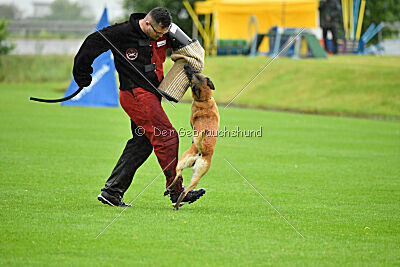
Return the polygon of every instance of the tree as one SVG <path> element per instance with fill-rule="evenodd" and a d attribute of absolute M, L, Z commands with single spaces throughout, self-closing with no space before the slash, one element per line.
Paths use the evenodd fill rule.
<path fill-rule="evenodd" d="M 381 1 L 367 0 L 364 20 L 363 27 L 363 32 L 365 32 L 369 26 L 373 23 L 377 25 L 382 22 L 386 22 L 391 23 L 398 21 L 400 21 L 400 1 L 396 0 L 389 0 Z M 391 36 L 395 32 L 389 29 L 384 28 L 382 34 L 383 38 Z M 376 35 L 372 41 L 375 43 L 377 42 L 377 37 Z"/>
<path fill-rule="evenodd" d="M 10 23 L 3 18 L 0 21 L 0 55 L 8 54 L 15 46 L 12 44 L 6 44 L 5 42 L 7 38 L 9 33 L 7 30 L 7 25 Z"/>
<path fill-rule="evenodd" d="M 50 8 L 51 10 L 51 14 L 44 17 L 43 19 L 50 20 L 90 20 L 91 18 L 84 17 L 82 14 L 83 12 L 83 7 L 81 6 L 77 3 L 69 2 L 69 0 L 55 0 L 55 1 L 51 3 Z"/>
<path fill-rule="evenodd" d="M 17 7 L 13 4 L 4 4 L 0 5 L 0 18 L 3 18 L 9 20 L 18 19 L 20 14 L 20 12 Z"/>
<path fill-rule="evenodd" d="M 148 13 L 152 9 L 156 7 L 163 7 L 168 9 L 171 14 L 174 23 L 175 23 L 190 37 L 192 33 L 192 21 L 185 8 L 182 1 L 170 0 L 124 0 L 123 5 L 124 9 L 129 13 L 140 12 L 144 13 Z M 192 6 L 196 0 L 189 0 L 189 2 Z"/>

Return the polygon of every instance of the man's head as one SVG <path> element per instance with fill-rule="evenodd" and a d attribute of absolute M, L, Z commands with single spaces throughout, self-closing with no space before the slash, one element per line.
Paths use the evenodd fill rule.
<path fill-rule="evenodd" d="M 158 7 L 153 9 L 147 14 L 142 23 L 143 26 L 142 29 L 148 37 L 154 40 L 160 39 L 159 38 L 163 35 L 167 33 L 170 27 L 172 20 L 171 16 L 169 12 L 166 8 L 162 8 Z"/>

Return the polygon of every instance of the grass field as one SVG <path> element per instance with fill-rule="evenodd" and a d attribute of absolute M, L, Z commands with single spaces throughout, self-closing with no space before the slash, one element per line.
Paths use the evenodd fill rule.
<path fill-rule="evenodd" d="M 371 116 L 388 117 L 400 119 L 400 57 L 350 56 L 335 56 L 328 59 L 318 59 L 296 60 L 281 58 L 275 61 L 256 79 L 247 88 L 232 104 L 283 110 L 287 109 L 310 113 L 317 113 L 358 116 Z M 43 82 L 47 81 L 66 82 L 70 81 L 73 58 L 62 56 L 8 56 L 0 58 L 0 82 Z M 264 67 L 270 59 L 263 57 L 252 58 L 236 56 L 228 56 L 224 57 L 211 57 L 207 58 L 204 72 L 211 77 L 217 89 L 216 100 L 220 103 L 228 103 L 238 91 L 246 85 L 256 73 Z M 169 58 L 166 62 L 166 71 L 173 63 Z M 189 93 L 184 99 L 190 100 Z"/>
<path fill-rule="evenodd" d="M 121 109 L 85 108 L 74 108 L 28 102 L 29 96 L 48 97 L 61 97 L 63 93 L 54 89 L 65 88 L 66 82 L 48 82 L 44 83 L 0 83 L 0 177 L 2 184 L 0 198 L 0 265 L 130 265 L 138 264 L 170 266 L 207 265 L 211 266 L 226 265 L 400 265 L 400 213 L 400 126 L 399 122 L 284 113 L 258 110 L 220 107 L 221 127 L 248 129 L 262 129 L 262 137 L 245 138 L 223 137 L 218 139 L 212 168 L 199 184 L 207 189 L 207 194 L 195 204 L 182 207 L 179 211 L 173 211 L 168 199 L 162 196 L 165 180 L 161 176 L 98 238 L 94 238 L 123 210 L 102 205 L 95 199 L 130 136 L 128 119 Z M 137 172 L 133 184 L 125 196 L 125 201 L 130 202 L 160 171 L 154 153 Z M 163 104 L 175 128 L 189 128 L 189 104 L 178 104 L 176 110 Z M 227 164 L 226 157 L 304 236 L 297 234 L 247 183 L 238 173 Z M 180 154 L 190 145 L 190 138 L 181 137 Z M 188 169 L 184 174 L 186 181 L 191 173 Z M 223 90 L 219 84 L 216 93 Z"/>

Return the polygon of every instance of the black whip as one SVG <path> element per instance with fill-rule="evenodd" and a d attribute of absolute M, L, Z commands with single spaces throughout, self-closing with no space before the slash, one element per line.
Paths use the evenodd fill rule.
<path fill-rule="evenodd" d="M 74 93 L 66 97 L 58 99 L 43 99 L 32 97 L 30 97 L 30 100 L 39 102 L 50 103 L 56 103 L 66 101 L 74 97 L 78 94 L 79 94 L 83 87 L 79 87 Z"/>

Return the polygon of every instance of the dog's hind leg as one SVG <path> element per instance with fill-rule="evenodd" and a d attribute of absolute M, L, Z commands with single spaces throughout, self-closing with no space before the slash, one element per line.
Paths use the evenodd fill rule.
<path fill-rule="evenodd" d="M 185 168 L 192 167 L 195 162 L 198 157 L 199 159 L 198 152 L 196 147 L 193 143 L 192 146 L 186 151 L 184 153 L 181 157 L 177 164 L 176 170 L 176 174 L 175 178 L 172 183 L 168 186 L 167 190 L 164 193 L 164 195 L 167 195 L 172 192 L 176 184 L 179 180 L 179 179 L 183 179 L 182 174 L 182 170 Z"/>
<path fill-rule="evenodd" d="M 203 154 L 203 141 L 206 136 L 208 132 L 208 130 L 204 130 L 200 132 L 198 132 L 198 135 L 194 136 L 193 141 L 193 142 L 197 149 L 200 154 Z"/>
<path fill-rule="evenodd" d="M 193 173 L 190 185 L 182 192 L 177 201 L 174 207 L 174 210 L 178 210 L 180 205 L 180 202 L 184 199 L 187 194 L 197 186 L 200 181 L 200 180 L 209 169 L 211 165 L 211 158 L 206 156 L 202 156 L 204 157 L 197 159 L 193 167 Z"/>
<path fill-rule="evenodd" d="M 198 155 L 198 151 L 195 145 L 193 143 L 192 146 L 186 151 L 184 153 L 181 157 L 182 158 L 178 161 L 176 169 L 177 176 L 181 176 L 182 170 L 186 168 L 192 167 L 195 162 L 200 156 Z"/>

